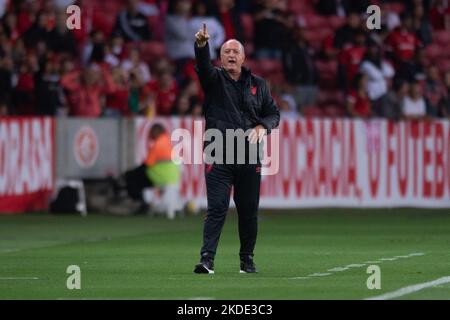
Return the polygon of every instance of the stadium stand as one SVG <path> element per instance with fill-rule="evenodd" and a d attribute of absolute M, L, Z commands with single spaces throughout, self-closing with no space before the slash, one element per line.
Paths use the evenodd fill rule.
<path fill-rule="evenodd" d="M 140 11 L 139 1 L 115 0 L 106 1 L 98 0 L 73 2 L 81 7 L 82 17 L 82 29 L 69 31 L 64 39 L 75 37 L 77 46 L 75 54 L 51 46 L 56 37 L 62 37 L 57 28 L 63 28 L 66 15 L 58 0 L 39 0 L 35 1 L 6 1 L 0 25 L 0 68 L 1 80 L 0 113 L 4 115 L 37 114 L 72 115 L 74 99 L 61 85 L 60 80 L 68 71 L 92 69 L 91 81 L 98 86 L 103 79 L 92 65 L 108 64 L 112 71 L 116 68 L 120 69 L 131 48 L 138 48 L 143 61 L 149 65 L 153 80 L 168 70 L 174 74 L 180 94 L 188 94 L 192 104 L 204 97 L 197 86 L 197 92 L 191 84 L 197 81 L 194 72 L 187 73 L 193 61 L 188 59 L 170 61 L 165 41 L 166 37 L 165 22 L 168 15 L 175 14 L 181 6 L 191 11 L 196 0 L 147 0 L 146 4 L 154 5 L 159 12 L 145 16 L 151 37 L 148 41 L 126 41 L 117 29 L 122 22 L 120 13 L 128 9 L 130 1 L 137 4 L 134 9 L 129 9 L 131 19 L 135 19 Z M 327 117 L 348 116 L 345 97 L 351 88 L 351 83 L 345 88 L 339 85 L 339 71 L 342 67 L 337 57 L 341 49 L 335 46 L 334 38 L 338 30 L 357 31 L 346 28 L 346 17 L 351 13 L 357 11 L 360 17 L 359 29 L 365 33 L 367 43 L 377 43 L 384 57 L 395 67 L 396 75 L 388 82 L 390 93 L 394 82 L 402 81 L 406 71 L 410 81 L 414 83 L 418 66 L 412 61 L 399 62 L 394 52 L 390 52 L 385 40 L 393 30 L 388 30 L 388 17 L 399 21 L 409 17 L 412 23 L 406 27 L 410 33 L 410 37 L 396 37 L 396 41 L 404 41 L 401 45 L 408 46 L 415 36 L 420 45 L 416 50 L 425 49 L 426 65 L 435 64 L 439 66 L 441 83 L 450 69 L 450 12 L 447 1 L 417 1 L 413 4 L 407 1 L 367 1 L 367 3 L 380 5 L 382 9 L 382 30 L 368 30 L 365 23 L 366 16 L 357 1 L 345 1 L 330 14 L 323 12 L 322 1 L 288 0 L 265 1 L 253 0 L 250 6 L 242 5 L 241 0 L 208 0 L 202 1 L 206 4 L 208 15 L 214 16 L 223 24 L 227 34 L 242 34 L 242 41 L 246 50 L 247 60 L 246 64 L 253 72 L 267 78 L 274 92 L 294 95 L 295 89 L 306 85 L 300 79 L 294 83 L 285 76 L 282 58 L 258 58 L 255 42 L 255 15 L 271 12 L 286 18 L 281 21 L 264 16 L 257 23 L 277 26 L 284 30 L 282 44 L 277 50 L 285 51 L 284 44 L 302 42 L 294 37 L 296 28 L 303 33 L 303 41 L 309 46 L 308 53 L 319 73 L 319 91 L 315 104 L 306 106 L 297 105 L 296 109 L 302 116 L 323 116 Z M 124 106 L 133 110 L 122 115 L 145 114 L 157 114 L 157 109 L 151 112 L 147 109 L 158 104 L 137 70 L 129 70 L 125 76 L 125 85 L 129 90 L 129 94 L 139 106 Z M 36 105 L 36 98 L 43 86 L 38 84 L 51 77 L 55 80 L 54 93 L 54 108 L 39 109 Z M 424 46 L 419 29 L 424 22 L 433 26 L 432 43 Z M 447 99 L 443 99 L 438 116 L 449 117 Z M 426 13 L 421 18 L 414 15 L 418 6 Z M 80 60 L 87 47 L 87 61 Z M 233 20 L 233 15 L 238 15 L 239 21 Z M 33 42 L 26 41 L 33 34 Z M 346 48 L 353 43 L 344 43 Z M 90 79 L 80 79 L 81 83 Z M 247 11 L 235 11 L 241 8 Z"/>

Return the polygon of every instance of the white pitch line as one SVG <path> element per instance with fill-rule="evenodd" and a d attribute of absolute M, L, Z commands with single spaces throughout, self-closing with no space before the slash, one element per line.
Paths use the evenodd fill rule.
<path fill-rule="evenodd" d="M 447 283 L 450 283 L 450 276 L 446 276 L 435 280 L 419 284 L 409 286 L 399 289 L 395 291 L 391 292 L 365 299 L 366 300 L 385 300 L 402 297 L 402 296 L 410 294 L 421 290 L 426 288 L 433 287 Z"/>
<path fill-rule="evenodd" d="M 0 280 L 39 280 L 39 278 L 37 277 L 0 277 Z"/>
<path fill-rule="evenodd" d="M 331 272 L 340 272 L 345 271 L 349 269 L 348 267 L 335 267 L 326 271 Z"/>
<path fill-rule="evenodd" d="M 417 256 L 421 256 L 425 255 L 425 253 L 419 252 L 417 253 L 412 253 L 407 256 L 412 257 Z"/>
<path fill-rule="evenodd" d="M 368 264 L 378 263 L 382 263 L 384 261 L 395 261 L 401 258 L 408 258 L 425 255 L 425 253 L 419 252 L 415 252 L 417 253 L 412 253 L 407 255 L 391 257 L 392 258 L 381 258 L 377 260 L 371 261 L 366 261 L 365 263 L 357 264 L 351 264 L 341 267 L 334 267 L 330 269 L 327 270 L 327 273 L 314 273 L 307 276 L 292 277 L 287 279 L 294 279 L 292 280 L 301 279 L 308 279 L 311 277 L 320 277 L 327 276 L 332 274 L 332 272 L 340 272 L 348 270 L 352 268 L 360 268 L 365 266 Z"/>
<path fill-rule="evenodd" d="M 308 277 L 321 277 L 331 275 L 331 273 L 315 273 L 308 275 Z"/>

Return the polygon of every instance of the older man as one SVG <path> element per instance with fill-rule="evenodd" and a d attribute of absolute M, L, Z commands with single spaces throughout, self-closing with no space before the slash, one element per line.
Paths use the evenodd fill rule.
<path fill-rule="evenodd" d="M 205 23 L 202 27 L 196 34 L 195 52 L 197 63 L 196 67 L 205 96 L 204 112 L 206 120 L 206 129 L 218 129 L 223 135 L 225 142 L 225 133 L 227 129 L 250 131 L 244 150 L 232 146 L 234 154 L 233 160 L 237 159 L 236 155 L 244 153 L 245 159 L 244 163 L 224 161 L 216 161 L 205 166 L 205 174 L 208 206 L 204 225 L 203 242 L 200 263 L 195 266 L 194 273 L 214 273 L 214 259 L 219 239 L 225 220 L 229 205 L 231 187 L 234 186 L 234 200 L 237 209 L 240 243 L 240 273 L 257 273 L 253 258 L 257 234 L 257 214 L 259 203 L 261 172 L 261 160 L 258 155 L 256 163 L 249 161 L 249 144 L 259 144 L 265 134 L 269 134 L 272 129 L 278 126 L 280 116 L 279 111 L 271 96 L 268 86 L 263 79 L 254 75 L 246 68 L 242 66 L 245 59 L 244 49 L 241 43 L 234 39 L 226 41 L 221 48 L 220 54 L 221 68 L 215 67 L 210 62 L 208 42 L 209 37 Z M 230 148 L 226 145 L 222 159 L 227 158 L 226 153 L 230 152 Z"/>

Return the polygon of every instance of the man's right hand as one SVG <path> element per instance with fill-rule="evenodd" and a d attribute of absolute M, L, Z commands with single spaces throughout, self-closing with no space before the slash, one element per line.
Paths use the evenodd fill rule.
<path fill-rule="evenodd" d="M 204 23 L 203 22 L 202 28 L 195 34 L 196 40 L 198 47 L 204 47 L 206 44 L 209 38 L 209 35 L 206 28 L 206 24 Z"/>

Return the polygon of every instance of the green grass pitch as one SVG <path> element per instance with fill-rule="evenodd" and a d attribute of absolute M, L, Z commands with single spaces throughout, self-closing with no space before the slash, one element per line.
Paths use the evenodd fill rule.
<path fill-rule="evenodd" d="M 427 282 L 450 275 L 450 210 L 400 209 L 355 210 L 343 209 L 323 209 L 319 210 L 265 211 L 260 212 L 258 241 L 254 255 L 260 274 L 239 274 L 237 219 L 235 212 L 229 212 L 216 257 L 214 275 L 198 275 L 191 272 L 198 261 L 202 234 L 203 215 L 185 217 L 170 221 L 162 217 L 123 217 L 92 214 L 84 218 L 79 216 L 55 216 L 40 214 L 30 214 L 15 216 L 0 216 L 0 299 L 190 299 L 194 298 L 223 299 L 362 299 L 379 295 L 413 285 Z M 401 296 L 400 299 L 450 299 L 450 283 L 444 283 Z M 81 290 L 68 290 L 66 286 L 68 265 L 78 265 L 81 269 Z M 367 268 L 372 263 L 381 268 L 381 290 L 368 290 L 366 283 L 368 277 Z"/>

